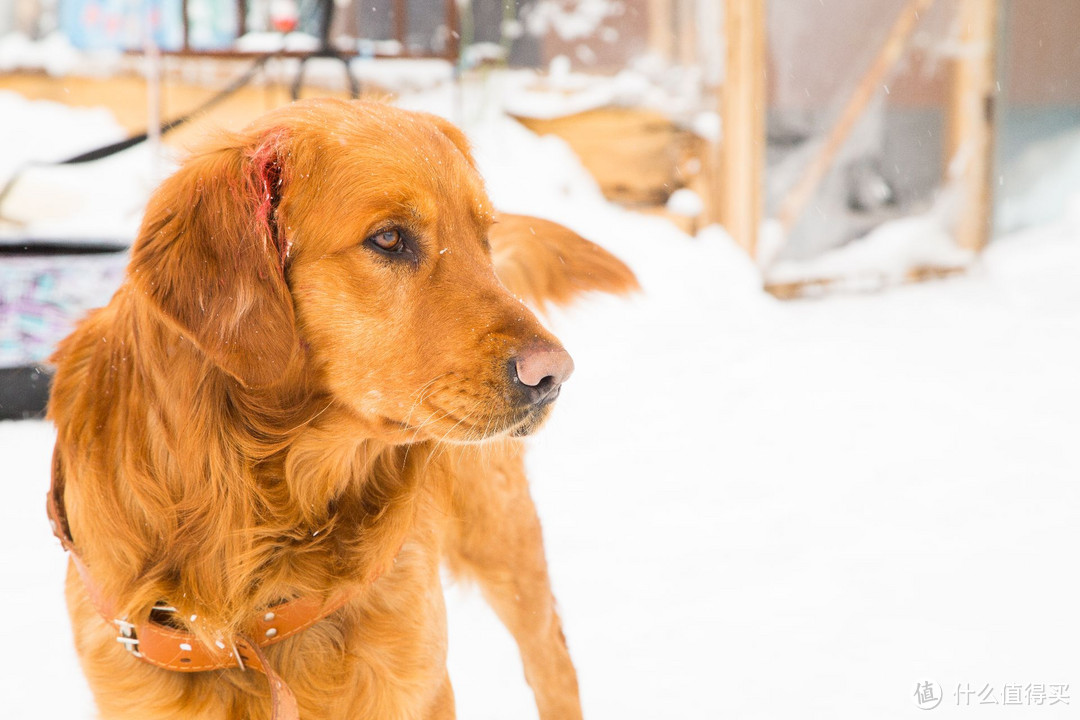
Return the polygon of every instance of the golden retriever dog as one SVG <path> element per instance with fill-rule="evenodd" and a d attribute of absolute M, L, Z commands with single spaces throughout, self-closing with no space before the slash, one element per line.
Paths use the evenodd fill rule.
<path fill-rule="evenodd" d="M 54 530 L 71 552 L 66 592 L 75 645 L 102 717 L 138 719 L 453 718 L 440 566 L 475 582 L 515 639 L 542 719 L 581 717 L 577 683 L 550 588 L 539 523 L 523 471 L 523 441 L 546 417 L 574 363 L 524 303 L 566 302 L 584 291 L 626 292 L 636 287 L 634 275 L 612 255 L 554 223 L 494 212 L 462 132 L 444 120 L 378 103 L 321 100 L 284 107 L 198 151 L 156 191 L 148 206 L 124 283 L 107 306 L 90 314 L 58 348 L 49 415 L 58 427 L 50 504 Z"/>

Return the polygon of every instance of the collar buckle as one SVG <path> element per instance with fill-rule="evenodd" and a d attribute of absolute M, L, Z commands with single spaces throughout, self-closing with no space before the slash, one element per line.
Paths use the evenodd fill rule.
<path fill-rule="evenodd" d="M 123 619 L 116 619 L 112 622 L 118 627 L 119 633 L 116 640 L 123 645 L 126 650 L 136 657 L 141 658 L 142 654 L 139 650 L 139 640 L 135 631 L 135 625 Z"/>

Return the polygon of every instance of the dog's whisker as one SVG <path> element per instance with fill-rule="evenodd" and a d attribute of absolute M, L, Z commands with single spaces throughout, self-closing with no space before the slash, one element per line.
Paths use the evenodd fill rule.
<path fill-rule="evenodd" d="M 472 415 L 471 411 L 464 415 L 440 437 L 436 444 L 441 446 L 445 441 L 449 434 L 464 422 Z"/>
<path fill-rule="evenodd" d="M 414 429 L 411 439 L 412 441 L 416 441 L 421 431 L 434 424 L 448 417 L 452 416 L 452 412 L 436 408 L 435 413 L 429 414 L 428 418 Z"/>
<path fill-rule="evenodd" d="M 447 430 L 442 435 L 436 442 L 437 446 L 443 444 L 448 436 L 458 427 L 463 423 L 468 421 L 474 414 L 476 410 L 480 408 L 483 403 L 481 400 L 474 400 L 471 406 L 463 412 L 459 410 L 461 413 L 460 417 L 456 416 L 450 411 L 444 411 L 444 414 L 437 419 L 440 420 L 447 418 L 457 418 L 453 425 Z M 466 433 L 466 440 L 470 439 L 468 433 Z"/>
<path fill-rule="evenodd" d="M 434 383 L 443 378 L 454 374 L 453 371 L 448 371 L 436 376 L 427 382 L 412 394 L 413 401 L 404 421 L 407 425 L 411 421 L 412 415 L 418 405 L 424 402 L 430 394 L 426 395 L 424 394 Z"/>

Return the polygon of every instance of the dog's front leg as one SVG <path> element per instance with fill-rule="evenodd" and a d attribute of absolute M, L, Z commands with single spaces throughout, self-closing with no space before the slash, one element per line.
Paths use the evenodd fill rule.
<path fill-rule="evenodd" d="M 506 441 L 478 449 L 460 448 L 454 466 L 453 518 L 445 549 L 447 562 L 453 574 L 477 580 L 485 597 L 516 640 L 522 659 L 527 680 L 534 693 L 541 720 L 574 720 L 582 718 L 576 672 L 570 658 L 550 586 L 540 524 L 523 469 L 522 446 L 517 441 Z"/>

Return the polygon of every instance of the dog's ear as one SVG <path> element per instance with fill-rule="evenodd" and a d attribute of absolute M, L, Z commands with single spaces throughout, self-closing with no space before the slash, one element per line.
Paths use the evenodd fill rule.
<path fill-rule="evenodd" d="M 598 291 L 623 295 L 639 288 L 638 281 L 630 268 L 609 252 L 561 225 L 550 221 L 528 216 L 498 213 L 495 224 L 488 230 L 496 272 L 502 282 L 512 292 L 540 310 L 549 302 L 558 305 L 566 304 L 587 291 Z"/>
<path fill-rule="evenodd" d="M 448 120 L 440 116 L 428 113 L 416 113 L 425 118 L 450 140 L 453 145 L 458 149 L 472 168 L 477 169 L 476 163 L 471 151 L 471 146 L 464 132 L 459 128 Z"/>
<path fill-rule="evenodd" d="M 278 206 L 288 178 L 280 136 L 246 143 L 239 135 L 231 141 L 190 158 L 178 172 L 164 182 L 151 199 L 137 240 L 133 248 L 129 273 L 135 285 L 174 325 L 217 365 L 248 387 L 266 386 L 280 378 L 298 344 L 292 300 L 284 275 L 288 244 Z"/>

